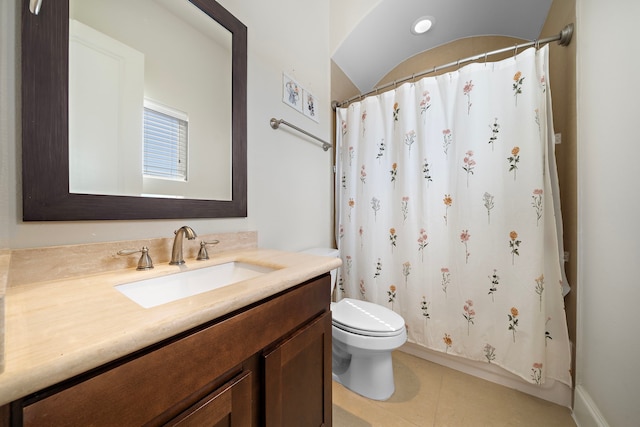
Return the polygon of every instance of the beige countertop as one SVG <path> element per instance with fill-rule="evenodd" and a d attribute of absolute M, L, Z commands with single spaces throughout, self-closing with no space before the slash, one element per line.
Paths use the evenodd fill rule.
<path fill-rule="evenodd" d="M 153 270 L 137 271 L 133 268 L 88 276 L 28 284 L 7 288 L 5 298 L 5 370 L 0 375 L 0 406 L 7 403 L 143 348 L 330 271 L 341 264 L 340 259 L 299 253 L 262 249 L 248 249 L 214 254 L 209 261 L 186 260 L 186 266 L 156 265 Z M 273 267 L 275 271 L 225 287 L 151 308 L 142 308 L 115 289 L 115 285 L 221 264 L 230 261 L 238 261 Z"/>

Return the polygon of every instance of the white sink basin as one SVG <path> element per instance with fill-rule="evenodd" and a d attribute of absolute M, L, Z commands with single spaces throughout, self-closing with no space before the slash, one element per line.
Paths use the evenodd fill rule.
<path fill-rule="evenodd" d="M 273 271 L 272 268 L 239 262 L 229 262 L 227 263 L 180 273 L 118 285 L 114 287 L 130 299 L 146 309 L 223 287 Z"/>

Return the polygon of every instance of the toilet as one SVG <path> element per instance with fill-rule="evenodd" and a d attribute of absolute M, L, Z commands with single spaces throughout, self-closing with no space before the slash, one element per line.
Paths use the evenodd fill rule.
<path fill-rule="evenodd" d="M 405 323 L 402 317 L 388 308 L 370 302 L 348 298 L 344 298 L 338 302 L 331 303 L 332 319 L 332 373 L 333 379 L 349 389 L 365 397 L 375 400 L 387 400 L 395 390 L 391 352 L 404 344 L 407 339 Z M 313 248 L 302 252 L 315 255 L 339 257 L 338 249 L 324 248 Z M 331 293 L 335 287 L 337 270 L 332 270 L 331 275 Z"/>

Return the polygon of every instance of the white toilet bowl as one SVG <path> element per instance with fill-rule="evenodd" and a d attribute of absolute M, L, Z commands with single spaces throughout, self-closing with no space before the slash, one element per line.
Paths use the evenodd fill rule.
<path fill-rule="evenodd" d="M 346 298 L 331 304 L 332 318 L 332 368 L 333 378 L 349 389 L 363 396 L 376 400 L 387 400 L 395 390 L 391 352 L 405 343 L 407 339 L 405 323 L 402 317 L 388 308 L 365 301 Z M 302 252 L 326 256 L 338 256 L 339 252 L 335 249 L 313 248 Z M 331 272 L 332 292 L 335 285 L 335 271 Z"/>

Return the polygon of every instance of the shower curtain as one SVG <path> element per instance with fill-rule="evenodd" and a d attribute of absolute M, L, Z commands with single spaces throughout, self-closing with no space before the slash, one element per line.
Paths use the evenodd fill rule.
<path fill-rule="evenodd" d="M 560 221 L 557 197 L 555 160 L 552 143 L 553 133 L 548 76 L 548 47 L 537 49 L 532 48 L 504 61 L 472 64 L 451 73 L 419 80 L 337 110 L 336 237 L 343 262 L 338 278 L 337 299 L 348 297 L 370 301 L 390 308 L 405 318 L 409 341 L 436 351 L 500 366 L 536 385 L 553 378 L 570 386 L 570 349 L 563 300 L 563 276 L 556 221 Z"/>

